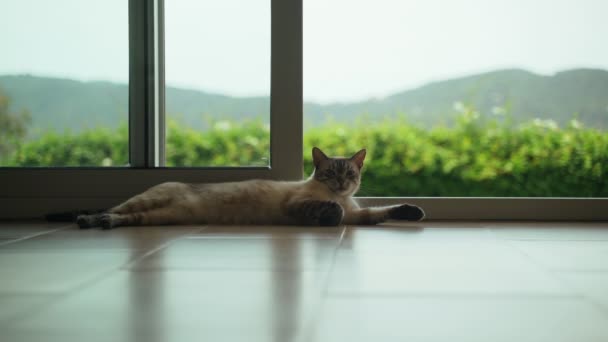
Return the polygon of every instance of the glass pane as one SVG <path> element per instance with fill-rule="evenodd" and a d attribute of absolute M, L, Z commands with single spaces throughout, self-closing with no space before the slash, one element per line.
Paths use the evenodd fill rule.
<path fill-rule="evenodd" d="M 340 0 L 306 0 L 304 4 L 304 90 L 305 156 L 310 157 L 310 148 L 315 144 L 331 155 L 345 155 L 366 147 L 368 152 L 360 196 L 511 196 L 608 197 L 608 191 L 608 46 L 607 2 L 590 0 L 538 1 L 516 0 L 388 0 L 366 1 Z"/>
<path fill-rule="evenodd" d="M 2 47 L 0 62 L 0 166 L 126 166 L 128 161 L 128 3 L 121 0 L 95 1 L 59 0 L 11 0 L 0 2 L 0 40 Z"/>
<path fill-rule="evenodd" d="M 203 0 L 166 0 L 165 8 L 166 111 L 166 166 L 269 166 L 270 123 L 270 1 L 226 0 L 219 1 Z"/>

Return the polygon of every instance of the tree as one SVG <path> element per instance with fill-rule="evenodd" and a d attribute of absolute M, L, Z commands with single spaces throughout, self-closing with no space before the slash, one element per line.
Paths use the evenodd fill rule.
<path fill-rule="evenodd" d="M 10 98 L 3 93 L 0 88 L 0 161 L 6 160 L 12 152 L 14 152 L 25 136 L 27 131 L 27 127 L 31 120 L 30 114 L 27 110 L 23 110 L 17 113 L 10 113 Z"/>

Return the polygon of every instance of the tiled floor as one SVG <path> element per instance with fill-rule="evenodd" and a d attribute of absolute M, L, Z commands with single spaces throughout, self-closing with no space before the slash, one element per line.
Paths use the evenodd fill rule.
<path fill-rule="evenodd" d="M 411 224 L 391 224 L 375 227 L 245 227 L 197 226 L 120 228 L 112 231 L 80 230 L 70 224 L 0 222 L 0 341 L 62 341 L 268 341 L 272 342 L 403 341 L 608 341 L 608 223 L 568 223 L 426 222 Z"/>

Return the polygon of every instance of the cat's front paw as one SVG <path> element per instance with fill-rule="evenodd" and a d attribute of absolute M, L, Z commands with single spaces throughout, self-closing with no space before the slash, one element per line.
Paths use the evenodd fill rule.
<path fill-rule="evenodd" d="M 322 204 L 319 209 L 319 217 L 318 222 L 320 226 L 336 226 L 340 224 L 342 220 L 344 215 L 344 211 L 342 207 L 338 203 L 329 201 Z"/>
<path fill-rule="evenodd" d="M 392 219 L 399 220 L 418 221 L 422 220 L 425 216 L 424 211 L 420 207 L 413 205 L 403 204 L 398 206 L 394 207 L 389 210 L 389 218 Z"/>

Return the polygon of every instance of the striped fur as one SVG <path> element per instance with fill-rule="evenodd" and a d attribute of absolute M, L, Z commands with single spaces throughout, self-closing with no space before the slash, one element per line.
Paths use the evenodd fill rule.
<path fill-rule="evenodd" d="M 207 184 L 191 184 L 175 182 L 167 182 L 153 187 L 102 214 L 78 216 L 77 222 L 81 228 L 87 228 L 100 226 L 107 229 L 119 226 L 145 225 L 210 224 L 262 224 L 297 225 L 377 224 L 389 219 L 418 220 L 423 218 L 424 214 L 420 208 L 406 204 L 399 206 L 376 208 L 360 208 L 352 197 L 359 189 L 361 177 L 360 173 L 365 156 L 365 150 L 361 150 L 351 158 L 328 158 L 319 148 L 313 148 L 313 156 L 315 170 L 311 177 L 306 180 L 294 182 L 263 180 L 252 180 L 240 182 Z"/>

